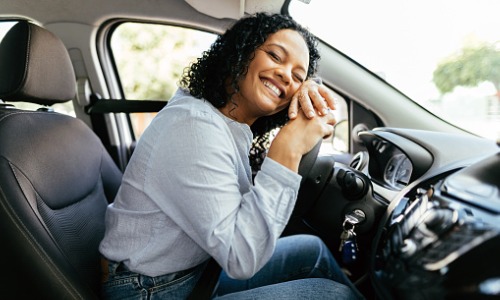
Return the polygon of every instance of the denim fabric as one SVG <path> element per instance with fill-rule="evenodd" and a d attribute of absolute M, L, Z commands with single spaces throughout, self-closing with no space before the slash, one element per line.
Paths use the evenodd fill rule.
<path fill-rule="evenodd" d="M 238 280 L 232 279 L 223 271 L 220 276 L 217 288 L 214 292 L 214 299 L 226 300 L 231 299 L 342 299 L 359 299 L 363 298 L 342 271 L 325 245 L 318 237 L 306 235 L 297 235 L 279 239 L 276 250 L 268 263 L 249 280 Z M 172 274 L 155 277 L 149 277 L 125 270 L 120 263 L 109 263 L 109 279 L 103 284 L 103 295 L 105 299 L 185 299 L 194 287 L 204 268 L 204 265 L 198 267 L 187 274 Z"/>
<path fill-rule="evenodd" d="M 363 299 L 363 297 L 343 272 L 324 243 L 318 237 L 307 235 L 296 235 L 279 239 L 276 250 L 271 259 L 261 270 L 248 280 L 236 280 L 229 278 L 225 272 L 221 274 L 218 287 L 215 292 L 216 299 L 224 300 L 229 299 L 355 299 Z"/>
<path fill-rule="evenodd" d="M 205 263 L 188 271 L 178 272 L 160 276 L 152 277 L 140 274 L 127 270 L 122 263 L 109 261 L 107 266 L 109 273 L 106 280 L 102 284 L 102 299 L 186 299 L 196 284 L 204 269 Z"/>

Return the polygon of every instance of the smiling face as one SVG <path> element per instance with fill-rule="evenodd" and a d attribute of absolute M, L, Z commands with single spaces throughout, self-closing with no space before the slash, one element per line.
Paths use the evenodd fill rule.
<path fill-rule="evenodd" d="M 290 29 L 284 29 L 268 36 L 267 40 L 255 51 L 254 56 L 249 65 L 247 74 L 239 82 L 240 91 L 232 96 L 232 100 L 221 110 L 225 115 L 238 121 L 250 125 L 258 118 L 276 113 L 288 106 L 293 95 L 302 83 L 306 79 L 309 61 L 309 53 L 307 45 L 300 33 Z"/>

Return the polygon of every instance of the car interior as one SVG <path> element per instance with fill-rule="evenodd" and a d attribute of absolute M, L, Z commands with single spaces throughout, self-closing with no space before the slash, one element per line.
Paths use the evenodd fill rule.
<path fill-rule="evenodd" d="M 1 110 L 0 135 L 3 141 L 1 145 L 2 217 L 3 238 L 9 255 L 6 265 L 12 275 L 2 284 L 17 286 L 20 279 L 34 283 L 33 288 L 42 292 L 37 295 L 43 298 L 61 297 L 92 298 L 98 293 L 100 275 L 98 245 L 104 234 L 104 214 L 108 203 L 112 201 L 121 181 L 121 172 L 93 131 L 79 119 L 45 110 L 25 111 L 6 106 Z M 0 57 L 9 57 L 9 68 L 3 68 L 1 90 L 3 99 L 11 101 L 27 101 L 47 105 L 71 100 L 74 96 L 76 85 L 72 79 L 74 71 L 68 54 L 62 42 L 49 31 L 26 21 L 20 21 L 8 32 L 0 46 Z"/>
<path fill-rule="evenodd" d="M 168 99 L 136 98 L 127 95 L 126 82 L 118 63 L 119 52 L 111 38 L 123 24 L 131 23 L 176 26 L 217 36 L 242 15 L 263 11 L 287 14 L 291 0 L 163 0 L 159 1 L 113 0 L 102 1 L 52 0 L 27 1 L 5 0 L 0 3 L 0 23 L 9 24 L 4 31 L 0 26 L 0 237 L 2 248 L 0 294 L 2 298 L 71 299 L 99 299 L 100 279 L 100 259 L 98 245 L 104 235 L 104 213 L 119 187 L 122 174 L 140 137 L 133 121 L 155 113 L 167 105 Z M 319 74 L 324 84 L 338 96 L 340 114 L 346 116 L 333 127 L 333 139 L 324 141 L 304 157 L 300 169 L 303 178 L 294 212 L 283 235 L 307 233 L 321 237 L 366 299 L 493 299 L 500 296 L 500 197 L 500 149 L 497 141 L 480 137 L 439 118 L 410 99 L 384 80 L 326 42 L 319 40 L 318 46 L 322 55 Z M 344 151 L 322 152 L 320 146 L 335 144 L 341 140 L 345 145 Z M 57 105 L 69 105 L 74 112 L 70 115 L 56 111 Z"/>

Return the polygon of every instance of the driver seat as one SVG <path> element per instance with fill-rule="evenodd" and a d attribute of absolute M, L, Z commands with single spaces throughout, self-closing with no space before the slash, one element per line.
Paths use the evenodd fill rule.
<path fill-rule="evenodd" d="M 104 233 L 104 218 L 107 205 L 113 200 L 121 181 L 122 174 L 99 139 L 89 127 L 79 119 L 46 110 L 32 111 L 22 110 L 0 102 L 0 244 L 2 248 L 2 257 L 0 261 L 2 293 L 3 298 L 70 299 L 99 299 L 100 273 L 100 258 L 98 247 Z M 14 102 L 18 101 L 34 103 L 48 106 L 73 99 L 76 93 L 75 74 L 67 51 L 61 40 L 45 29 L 27 21 L 18 21 L 6 34 L 0 44 L 0 99 Z"/>

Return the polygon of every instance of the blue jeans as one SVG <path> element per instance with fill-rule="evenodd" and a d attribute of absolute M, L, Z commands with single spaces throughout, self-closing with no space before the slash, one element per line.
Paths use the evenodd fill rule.
<path fill-rule="evenodd" d="M 122 263 L 108 261 L 105 266 L 108 271 L 102 280 L 101 295 L 101 299 L 114 299 L 118 300 L 125 299 L 186 299 L 196 284 L 204 269 L 205 264 L 202 264 L 190 270 L 178 272 L 170 274 L 153 277 L 148 276 L 129 271 L 125 267 Z"/>
<path fill-rule="evenodd" d="M 221 273 L 218 284 L 212 298 L 222 300 L 233 299 L 361 299 L 362 297 L 350 281 L 341 270 L 328 249 L 320 239 L 314 236 L 306 235 L 296 235 L 279 239 L 275 252 L 270 260 L 261 270 L 248 280 L 237 280 L 229 278 L 225 272 Z M 109 279 L 103 283 L 103 295 L 105 299 L 185 299 L 194 287 L 204 268 L 204 264 L 186 272 L 175 273 L 156 277 L 150 277 L 124 270 L 114 270 L 121 265 L 117 263 L 109 263 Z"/>

